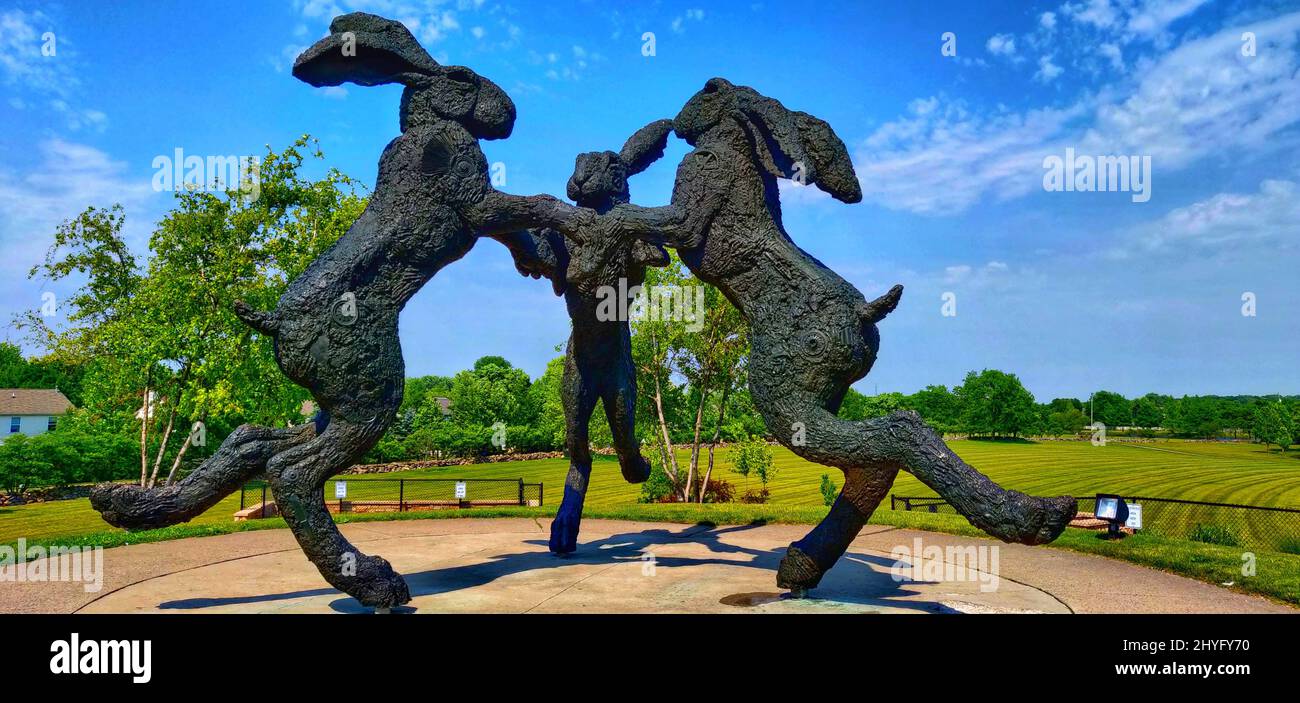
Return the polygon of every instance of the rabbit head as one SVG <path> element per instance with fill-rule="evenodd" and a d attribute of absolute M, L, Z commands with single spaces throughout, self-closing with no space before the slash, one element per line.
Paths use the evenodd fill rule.
<path fill-rule="evenodd" d="M 672 126 L 672 120 L 658 120 L 642 128 L 630 137 L 618 153 L 607 151 L 582 153 L 576 157 L 574 172 L 568 182 L 566 190 L 569 198 L 581 206 L 602 210 L 616 204 L 629 202 L 628 178 L 643 171 L 663 155 Z"/>
<path fill-rule="evenodd" d="M 403 131 L 429 121 L 448 120 L 457 122 L 475 137 L 481 139 L 498 139 L 510 136 L 516 115 L 514 104 L 502 88 L 465 67 L 438 65 L 401 23 L 371 14 L 356 12 L 337 17 L 331 22 L 330 34 L 303 52 L 295 62 L 292 75 L 314 86 L 333 86 L 348 82 L 364 86 L 398 83 L 406 86 L 401 103 L 401 127 Z"/>
<path fill-rule="evenodd" d="M 733 121 L 747 133 L 759 166 L 772 177 L 797 179 L 806 184 L 813 184 L 842 202 L 853 203 L 862 200 L 862 192 L 846 148 L 827 123 L 806 113 L 790 110 L 774 99 L 766 97 L 749 87 L 735 85 L 722 78 L 713 78 L 687 102 L 672 124 L 676 133 L 693 146 L 705 146 L 709 135 L 715 128 Z"/>

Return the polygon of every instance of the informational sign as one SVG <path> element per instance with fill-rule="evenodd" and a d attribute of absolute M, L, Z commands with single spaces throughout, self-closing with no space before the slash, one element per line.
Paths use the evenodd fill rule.
<path fill-rule="evenodd" d="M 336 481 L 334 484 L 335 499 L 343 499 L 347 497 L 347 486 L 345 481 Z"/>
<path fill-rule="evenodd" d="M 1129 512 L 1128 517 L 1125 523 L 1125 527 L 1137 530 L 1143 529 L 1142 522 L 1142 505 L 1135 503 L 1128 503 Z"/>
<path fill-rule="evenodd" d="M 457 481 L 455 485 L 455 499 L 465 499 L 467 496 L 467 487 L 465 481 Z"/>

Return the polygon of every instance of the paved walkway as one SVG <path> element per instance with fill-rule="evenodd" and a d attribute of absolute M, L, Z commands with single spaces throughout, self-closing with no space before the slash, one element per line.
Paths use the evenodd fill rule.
<path fill-rule="evenodd" d="M 856 612 L 949 613 L 1027 612 L 1076 613 L 1134 612 L 1219 613 L 1298 612 L 1266 600 L 1127 563 L 1064 551 L 870 525 L 808 599 L 790 599 L 775 588 L 775 569 L 788 543 L 804 534 L 806 526 L 779 525 L 724 527 L 594 520 L 584 521 L 579 551 L 565 559 L 547 552 L 548 521 L 528 519 L 442 519 L 360 523 L 341 526 L 345 535 L 364 552 L 385 556 L 407 578 L 414 599 L 403 609 L 421 613 L 468 612 L 483 613 Z M 81 583 L 0 583 L 0 612 L 363 612 L 352 598 L 329 587 L 302 554 L 287 530 L 266 530 L 105 549 L 103 589 L 89 594 Z M 998 547 L 996 566 L 986 559 L 979 570 L 965 573 L 943 568 L 955 559 L 949 552 L 940 563 L 929 549 L 963 546 Z M 891 571 L 894 549 L 916 550 L 920 539 L 921 558 L 912 561 L 916 580 L 897 581 Z"/>

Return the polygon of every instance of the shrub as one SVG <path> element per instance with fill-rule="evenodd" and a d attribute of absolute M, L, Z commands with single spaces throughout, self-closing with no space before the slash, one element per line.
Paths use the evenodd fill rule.
<path fill-rule="evenodd" d="M 1300 539 L 1294 538 L 1284 538 L 1278 547 L 1278 551 L 1288 554 L 1300 555 Z"/>
<path fill-rule="evenodd" d="M 1230 529 L 1217 525 L 1197 524 L 1190 534 L 1189 539 L 1193 541 L 1223 546 L 1241 546 L 1238 538 Z"/>
<path fill-rule="evenodd" d="M 735 498 L 735 487 L 730 483 L 721 479 L 711 478 L 705 491 L 704 498 L 704 503 L 731 503 Z"/>
<path fill-rule="evenodd" d="M 662 461 L 658 453 L 654 453 L 650 460 L 652 468 L 649 478 L 642 484 L 640 493 L 637 499 L 637 503 L 648 503 L 671 502 L 676 498 L 673 484 L 663 467 Z"/>
<path fill-rule="evenodd" d="M 740 498 L 739 502 L 743 504 L 762 504 L 767 503 L 770 497 L 770 491 L 765 487 L 757 490 L 751 489 L 746 491 Z"/>
<path fill-rule="evenodd" d="M 38 447 L 34 446 L 32 438 L 19 434 L 8 436 L 0 445 L 0 488 L 11 493 L 17 493 L 26 488 L 54 484 L 54 469 L 51 463 L 42 459 Z"/>
<path fill-rule="evenodd" d="M 829 474 L 822 474 L 821 477 L 820 491 L 823 498 L 823 502 L 825 506 L 831 506 L 837 498 L 838 493 L 838 489 L 836 485 L 830 478 Z"/>

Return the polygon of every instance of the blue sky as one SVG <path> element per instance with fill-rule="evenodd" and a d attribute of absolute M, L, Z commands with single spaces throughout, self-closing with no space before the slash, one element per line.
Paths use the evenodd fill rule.
<path fill-rule="evenodd" d="M 1074 0 L 1062 3 L 884 2 L 813 3 L 380 1 L 26 3 L 0 0 L 0 278 L 0 319 L 40 305 L 45 284 L 25 279 L 59 223 L 89 205 L 124 204 L 132 243 L 143 252 L 152 224 L 171 204 L 171 194 L 152 190 L 153 159 L 181 148 L 189 155 L 259 154 L 308 132 L 320 139 L 329 165 L 371 184 L 381 148 L 397 134 L 398 87 L 313 89 L 287 72 L 297 52 L 325 34 L 331 16 L 358 8 L 403 20 L 439 62 L 467 65 L 501 85 L 517 104 L 519 118 L 510 140 L 483 143 L 489 161 L 505 163 L 509 192 L 562 194 L 577 152 L 618 148 L 640 125 L 674 114 L 712 76 L 724 76 L 828 121 L 851 150 L 865 201 L 849 206 L 786 182 L 782 190 L 786 225 L 795 241 L 874 298 L 895 282 L 907 287 L 900 309 L 882 323 L 880 360 L 858 390 L 912 392 L 930 383 L 957 384 L 969 369 L 996 368 L 1016 372 L 1040 401 L 1106 388 L 1127 394 L 1300 393 L 1300 1 Z M 409 375 L 454 373 L 484 354 L 502 354 L 536 376 L 568 335 L 565 308 L 544 283 L 517 276 L 503 247 L 484 240 L 466 258 L 441 272 L 404 311 L 401 325 Z M 1043 160 L 1070 148 L 1080 154 L 1150 156 L 1151 198 L 1139 203 L 1127 192 L 1048 192 L 1043 185 Z M 676 142 L 663 160 L 631 182 L 634 202 L 665 204 L 683 145 Z M 655 34 L 655 56 L 642 55 L 643 33 Z M 42 56 L 45 32 L 55 33 L 55 56 Z M 946 292 L 956 297 L 956 316 L 941 314 Z M 1256 315 L 1241 314 L 1246 292 L 1255 294 Z M 942 52 L 948 31 L 955 37 L 956 56 Z"/>

